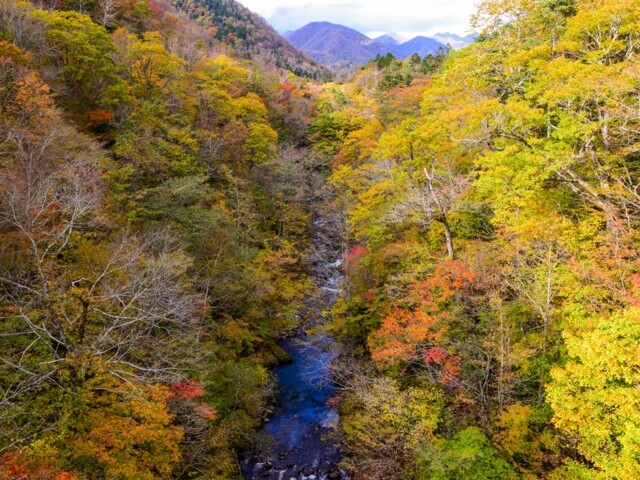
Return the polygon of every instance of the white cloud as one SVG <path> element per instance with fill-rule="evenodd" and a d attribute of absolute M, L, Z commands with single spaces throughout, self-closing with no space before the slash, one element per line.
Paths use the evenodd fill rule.
<path fill-rule="evenodd" d="M 474 11 L 475 0 L 266 0 L 239 0 L 245 6 L 264 17 L 279 31 L 295 30 L 312 21 L 328 21 L 345 25 L 366 33 L 395 31 L 409 37 L 420 34 L 431 35 L 438 32 L 447 31 L 462 34 L 469 32 L 469 17 Z"/>

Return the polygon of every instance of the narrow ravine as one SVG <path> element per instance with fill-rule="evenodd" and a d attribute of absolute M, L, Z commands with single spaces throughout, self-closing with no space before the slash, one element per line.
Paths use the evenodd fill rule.
<path fill-rule="evenodd" d="M 335 356 L 334 340 L 323 333 L 306 333 L 327 320 L 322 313 L 331 308 L 339 296 L 343 280 L 342 263 L 342 249 L 338 240 L 336 215 L 328 205 L 329 201 L 321 196 L 322 184 L 319 174 L 314 174 L 312 191 L 317 192 L 310 203 L 313 213 L 313 220 L 310 230 L 311 248 L 307 258 L 315 288 L 306 300 L 301 324 L 294 335 L 281 341 L 280 346 L 292 357 L 292 362 L 274 369 L 278 390 L 276 408 L 264 427 L 265 432 L 275 439 L 275 447 L 246 459 L 243 466 L 244 477 L 249 480 L 267 479 L 288 480 L 327 480 L 348 479 L 346 473 L 337 466 L 341 458 L 338 429 L 339 416 L 336 408 L 330 402 L 337 389 L 331 378 L 331 363 Z"/>

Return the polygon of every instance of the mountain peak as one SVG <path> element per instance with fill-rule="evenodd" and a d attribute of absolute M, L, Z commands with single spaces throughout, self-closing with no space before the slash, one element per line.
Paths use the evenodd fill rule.
<path fill-rule="evenodd" d="M 375 41 L 382 44 L 387 45 L 400 45 L 408 41 L 400 34 L 395 32 L 391 32 L 376 38 Z"/>
<path fill-rule="evenodd" d="M 408 41 L 397 33 L 389 33 L 374 40 L 352 28 L 327 22 L 311 22 L 288 36 L 290 42 L 311 57 L 336 72 L 346 72 L 351 71 L 373 59 L 378 55 L 393 54 L 396 58 L 404 59 L 416 54 L 423 56 L 435 53 L 446 48 L 444 44 L 432 39 L 424 37 L 417 37 Z"/>
<path fill-rule="evenodd" d="M 454 33 L 446 32 L 442 33 L 438 33 L 433 36 L 433 38 L 442 43 L 450 46 L 455 49 L 461 48 L 475 41 L 477 34 L 472 34 L 464 37 Z"/>

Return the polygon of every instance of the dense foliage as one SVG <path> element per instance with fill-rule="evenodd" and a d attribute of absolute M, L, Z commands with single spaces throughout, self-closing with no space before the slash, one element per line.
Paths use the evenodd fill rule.
<path fill-rule="evenodd" d="M 304 155 L 281 150 L 278 142 L 297 142 L 314 105 L 302 82 L 281 71 L 266 72 L 210 50 L 207 34 L 169 10 L 150 10 L 146 3 L 94 3 L 81 14 L 73 2 L 58 4 L 59 9 L 41 10 L 19 1 L 0 4 L 0 457 L 1 478 L 238 478 L 237 449 L 263 442 L 256 430 L 267 412 L 272 389 L 268 367 L 286 358 L 274 341 L 297 323 L 296 315 L 309 284 L 301 258 L 307 246 L 307 172 L 316 165 Z"/>
<path fill-rule="evenodd" d="M 347 258 L 348 292 L 336 307 L 330 329 L 348 345 L 335 372 L 348 394 L 342 405 L 342 424 L 349 456 L 346 462 L 359 478 L 495 478 L 636 478 L 640 475 L 637 390 L 638 350 L 638 192 L 640 4 L 635 0 L 575 1 L 484 0 L 473 22 L 482 34 L 477 43 L 450 56 L 431 78 L 420 76 L 420 59 L 399 62 L 382 56 L 345 85 L 326 85 L 313 126 L 315 146 L 333 156 L 332 182 L 348 215 L 350 249 Z"/>
<path fill-rule="evenodd" d="M 265 39 L 245 28 L 254 18 L 231 2 L 176 2 L 196 23 L 161 1 L 112 0 L 40 2 L 0 1 L 0 479 L 72 479 L 239 478 L 238 453 L 264 447 L 270 440 L 258 428 L 269 412 L 274 383 L 268 368 L 287 359 L 275 341 L 294 327 L 310 286 L 306 265 L 314 172 L 327 171 L 335 205 L 346 217 L 343 293 L 325 327 L 340 343 L 333 371 L 337 384 L 345 467 L 355 479 L 634 479 L 640 477 L 640 268 L 638 226 L 640 207 L 640 5 L 637 0 L 483 0 L 474 19 L 479 41 L 463 50 L 423 59 L 379 57 L 345 83 L 314 84 L 268 64 L 269 55 L 254 63 L 233 56 L 253 57 Z M 274 57 L 280 67 L 298 68 Z"/>

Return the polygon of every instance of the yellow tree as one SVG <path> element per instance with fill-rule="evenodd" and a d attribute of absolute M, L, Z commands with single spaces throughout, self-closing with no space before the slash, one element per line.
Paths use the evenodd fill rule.
<path fill-rule="evenodd" d="M 547 387 L 548 401 L 554 411 L 553 423 L 576 444 L 578 450 L 593 467 L 592 478 L 637 478 L 640 474 L 640 392 L 637 387 L 640 380 L 640 359 L 638 355 L 638 345 L 640 341 L 640 311 L 636 308 L 630 308 L 607 317 L 591 319 L 592 326 L 576 332 L 568 330 L 564 335 L 569 358 L 567 364 L 552 371 L 553 380 Z"/>

